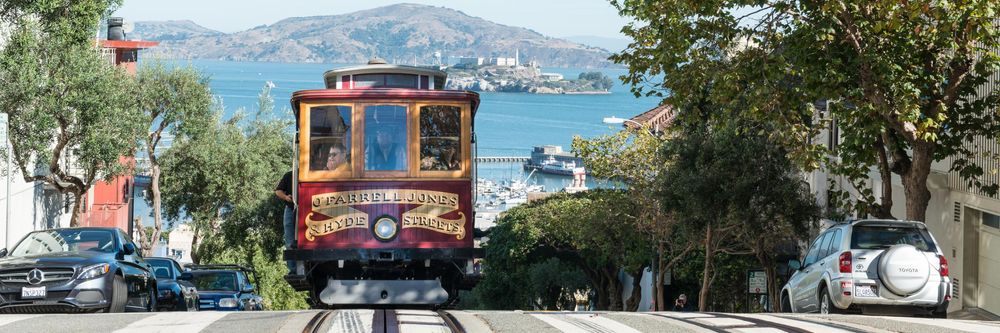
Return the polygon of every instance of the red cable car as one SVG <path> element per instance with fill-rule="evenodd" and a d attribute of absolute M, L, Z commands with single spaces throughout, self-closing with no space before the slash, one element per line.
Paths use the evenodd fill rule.
<path fill-rule="evenodd" d="M 473 210 L 473 124 L 480 97 L 475 92 L 443 90 L 447 73 L 436 69 L 386 64 L 377 58 L 366 65 L 332 70 L 324 74 L 327 89 L 296 91 L 290 100 L 297 119 L 296 149 L 297 158 L 294 162 L 295 200 L 298 205 L 296 249 L 285 250 L 285 259 L 297 261 L 297 272 L 285 278 L 298 290 L 309 291 L 313 307 L 326 308 L 372 305 L 443 305 L 456 300 L 458 290 L 472 288 L 476 253 L 473 240 L 474 215 Z"/>

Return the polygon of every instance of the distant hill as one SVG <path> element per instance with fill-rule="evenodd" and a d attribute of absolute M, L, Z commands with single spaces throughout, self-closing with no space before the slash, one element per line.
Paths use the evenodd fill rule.
<path fill-rule="evenodd" d="M 563 39 L 577 43 L 590 46 L 597 47 L 613 52 L 620 52 L 626 48 L 630 41 L 623 38 L 616 38 L 596 36 L 570 36 L 568 37 L 563 37 Z"/>
<path fill-rule="evenodd" d="M 143 39 L 161 41 L 160 46 L 150 51 L 169 58 L 211 59 L 243 61 L 352 63 L 363 63 L 376 55 L 394 63 L 410 63 L 427 64 L 436 63 L 435 53 L 439 52 L 445 62 L 450 57 L 472 56 L 487 57 L 496 56 L 513 57 L 516 50 L 520 53 L 520 62 L 537 61 L 543 66 L 562 67 L 608 67 L 613 65 L 606 58 L 611 54 L 605 50 L 543 35 L 528 29 L 501 25 L 448 8 L 411 4 L 399 4 L 341 15 L 287 18 L 271 25 L 264 25 L 240 32 L 225 34 L 199 26 L 189 21 L 137 22 L 135 30 L 129 37 L 139 36 Z"/>
<path fill-rule="evenodd" d="M 203 27 L 189 20 L 182 20 L 178 21 L 144 21 L 135 23 L 135 30 L 127 36 L 130 39 L 153 40 L 164 42 L 167 41 L 178 41 L 200 36 L 217 36 L 224 35 L 224 33 Z"/>

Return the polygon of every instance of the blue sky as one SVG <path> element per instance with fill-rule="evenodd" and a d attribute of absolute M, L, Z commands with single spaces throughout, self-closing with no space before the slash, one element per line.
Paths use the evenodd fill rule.
<path fill-rule="evenodd" d="M 225 32 L 236 32 L 264 24 L 271 24 L 288 17 L 343 14 L 403 2 L 440 6 L 459 10 L 469 15 L 483 18 L 497 23 L 528 28 L 552 37 L 563 37 L 584 35 L 625 39 L 618 31 L 628 21 L 619 16 L 615 8 L 606 0 L 499 0 L 485 1 L 481 0 L 395 1 L 374 0 L 356 1 L 333 0 L 323 1 L 288 0 L 275 1 L 251 0 L 168 0 L 164 1 L 142 0 L 126 0 L 123 5 L 115 14 L 130 21 L 173 20 L 189 19 L 205 27 Z"/>

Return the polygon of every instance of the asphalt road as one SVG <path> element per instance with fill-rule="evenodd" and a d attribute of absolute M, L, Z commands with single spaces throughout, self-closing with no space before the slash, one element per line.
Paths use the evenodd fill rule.
<path fill-rule="evenodd" d="M 603 333 L 672 332 L 733 332 L 750 333 L 795 332 L 846 333 L 859 332 L 913 332 L 918 333 L 953 332 L 1000 333 L 1000 322 L 945 319 L 840 315 L 687 313 L 667 312 L 630 313 L 626 312 L 537 312 L 505 311 L 448 311 L 440 312 L 409 310 L 348 310 L 326 311 L 311 310 L 306 311 L 228 312 L 192 312 L 116 314 L 76 314 L 0 315 L 0 332 L 137 332 L 231 332 L 235 333 L 274 332 L 386 333 L 391 332 L 422 333 L 476 332 Z"/>

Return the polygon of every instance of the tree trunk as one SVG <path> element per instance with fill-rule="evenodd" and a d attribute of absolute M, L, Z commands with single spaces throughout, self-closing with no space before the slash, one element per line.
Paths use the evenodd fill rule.
<path fill-rule="evenodd" d="M 772 261 L 768 264 L 764 265 L 767 276 L 767 292 L 768 300 L 770 304 L 770 308 L 768 312 L 779 312 L 780 308 L 780 292 L 778 289 L 781 287 L 777 285 L 776 266 Z"/>
<path fill-rule="evenodd" d="M 71 192 L 74 198 L 73 211 L 70 222 L 70 227 L 79 227 L 82 211 L 82 197 L 86 195 L 86 191 L 81 192 L 83 193 L 77 192 Z"/>
<path fill-rule="evenodd" d="M 159 240 L 162 230 L 161 205 L 161 195 L 159 186 L 160 170 L 159 166 L 154 163 L 150 166 L 151 176 L 151 185 L 153 217 L 154 221 L 153 231 L 151 237 L 151 244 L 155 244 Z M 146 255 L 151 256 L 152 254 L 152 245 L 149 251 Z"/>
<path fill-rule="evenodd" d="M 927 180 L 930 172 L 930 168 L 933 157 L 933 143 L 918 141 L 912 148 L 913 159 L 909 168 L 902 176 L 902 180 L 906 197 L 906 219 L 916 221 L 926 221 L 926 209 L 931 198 L 931 194 L 927 186 Z"/>
<path fill-rule="evenodd" d="M 641 283 L 642 277 L 646 267 L 644 266 L 637 271 L 630 275 L 633 277 L 631 294 L 625 306 L 625 311 L 629 311 L 634 312 L 638 311 L 639 305 L 641 303 L 642 293 Z"/>
<path fill-rule="evenodd" d="M 655 298 L 654 299 L 654 311 L 662 311 L 666 310 L 666 306 L 664 302 L 663 289 L 664 282 L 666 271 L 666 261 L 664 257 L 664 244 L 659 241 L 657 253 L 658 252 L 657 272 L 653 290 Z"/>
<path fill-rule="evenodd" d="M 608 290 L 610 303 L 609 304 L 609 310 L 614 311 L 621 311 L 624 309 L 622 295 L 623 289 L 621 281 L 617 277 L 617 268 L 609 267 L 604 269 L 605 278 L 608 280 Z"/>
<path fill-rule="evenodd" d="M 200 257 L 198 253 L 199 232 L 198 228 L 194 228 L 194 233 L 192 239 L 191 249 L 191 253 L 190 253 L 193 264 L 197 265 L 200 264 Z"/>
<path fill-rule="evenodd" d="M 713 241 L 712 236 L 712 224 L 708 223 L 706 227 L 705 240 L 705 252 L 703 272 L 703 279 L 701 289 L 699 293 L 699 311 L 703 312 L 707 310 L 711 279 L 714 247 L 712 243 Z"/>
<path fill-rule="evenodd" d="M 882 186 L 881 201 L 875 209 L 869 209 L 875 217 L 885 219 L 895 219 L 892 215 L 891 210 L 893 204 L 892 191 L 892 175 L 886 151 L 885 143 L 887 134 L 883 133 L 882 135 L 876 137 L 876 147 L 878 158 L 878 169 L 880 174 Z"/>

